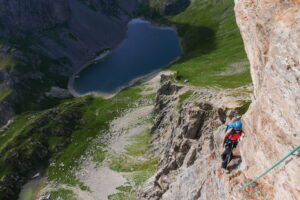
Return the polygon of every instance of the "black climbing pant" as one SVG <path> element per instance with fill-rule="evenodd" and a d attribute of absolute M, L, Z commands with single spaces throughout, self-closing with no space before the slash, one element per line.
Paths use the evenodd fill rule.
<path fill-rule="evenodd" d="M 221 155 L 222 159 L 223 163 L 222 161 L 222 166 L 221 166 L 222 168 L 226 169 L 228 164 L 231 160 L 233 156 L 232 152 L 232 148 L 233 149 L 235 145 L 234 145 L 231 143 L 226 143 L 225 146 L 225 150 Z"/>

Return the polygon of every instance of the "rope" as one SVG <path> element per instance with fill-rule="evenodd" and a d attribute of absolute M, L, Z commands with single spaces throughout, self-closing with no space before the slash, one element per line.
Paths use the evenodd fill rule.
<path fill-rule="evenodd" d="M 298 150 L 300 149 L 300 145 L 298 146 L 291 151 L 284 157 L 276 163 L 270 168 L 260 175 L 248 183 L 239 188 L 238 189 L 229 191 L 229 193 L 235 192 L 246 188 L 248 186 L 254 183 L 264 176 L 269 172 L 276 167 L 290 156 Z"/>

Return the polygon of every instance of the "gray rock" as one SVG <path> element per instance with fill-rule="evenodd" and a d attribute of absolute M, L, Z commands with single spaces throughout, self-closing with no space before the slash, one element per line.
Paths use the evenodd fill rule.
<path fill-rule="evenodd" d="M 221 162 L 220 157 L 222 150 L 220 146 L 223 138 L 225 127 L 224 123 L 232 117 L 236 117 L 236 112 L 226 112 L 221 108 L 216 107 L 206 102 L 194 103 L 199 99 L 189 99 L 184 108 L 180 110 L 177 109 L 178 95 L 176 85 L 172 85 L 170 82 L 161 86 L 157 96 L 155 109 L 156 121 L 152 129 L 154 137 L 151 145 L 155 147 L 155 151 L 160 158 L 159 169 L 143 186 L 138 195 L 138 199 L 142 200 L 155 199 L 173 200 L 176 199 L 192 200 L 197 199 L 226 199 L 226 187 L 217 185 L 228 185 L 229 183 L 220 169 Z M 233 163 L 232 171 L 234 171 L 241 165 L 241 160 Z"/>

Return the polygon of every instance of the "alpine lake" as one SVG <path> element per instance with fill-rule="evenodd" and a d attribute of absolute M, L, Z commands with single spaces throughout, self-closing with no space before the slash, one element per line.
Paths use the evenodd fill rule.
<path fill-rule="evenodd" d="M 182 49 L 180 44 L 180 40 L 175 29 L 171 27 L 162 27 L 156 26 L 145 20 L 138 18 L 131 20 L 128 24 L 127 38 L 115 49 L 105 53 L 105 56 L 92 64 L 86 67 L 78 73 L 74 81 L 74 90 L 79 94 L 84 94 L 92 92 L 103 94 L 112 94 L 135 83 L 137 80 L 154 73 L 160 70 L 176 60 L 182 53 Z"/>

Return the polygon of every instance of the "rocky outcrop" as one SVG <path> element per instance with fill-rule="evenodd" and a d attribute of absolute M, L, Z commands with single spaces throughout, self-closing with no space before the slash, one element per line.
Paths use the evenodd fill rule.
<path fill-rule="evenodd" d="M 241 153 L 243 158 L 243 172 L 247 178 L 253 178 L 257 175 L 271 166 L 299 144 L 300 144 L 300 56 L 300 0 L 289 0 L 285 1 L 275 0 L 261 0 L 257 1 L 249 0 L 236 0 L 235 11 L 238 25 L 241 31 L 247 53 L 251 66 L 251 71 L 254 87 L 254 95 L 255 99 L 246 115 L 243 118 L 246 136 L 241 148 Z M 294 156 L 280 166 L 275 169 L 264 178 L 257 183 L 264 186 L 268 189 L 269 193 L 273 193 L 272 199 L 300 199 L 300 160 Z M 262 199 L 271 199 L 271 198 L 262 197 Z"/>
<path fill-rule="evenodd" d="M 222 199 L 229 199 L 229 190 L 232 184 L 229 180 L 227 175 L 223 174 L 220 168 L 221 162 L 220 156 L 222 151 L 221 145 L 226 125 L 225 124 L 238 117 L 237 111 L 224 108 L 220 102 L 210 103 L 205 100 L 209 97 L 215 98 L 207 91 L 195 91 L 192 96 L 184 104 L 182 108 L 178 109 L 178 101 L 185 88 L 181 86 L 177 86 L 169 82 L 162 85 L 158 92 L 154 113 L 156 120 L 152 131 L 154 138 L 152 142 L 153 150 L 160 158 L 159 168 L 156 174 L 151 178 L 147 182 L 140 191 L 138 199 L 143 200 L 155 200 L 162 199 L 167 200 Z M 240 174 L 239 169 L 242 160 L 237 151 L 233 160 L 230 164 L 229 168 L 232 174 Z"/>

